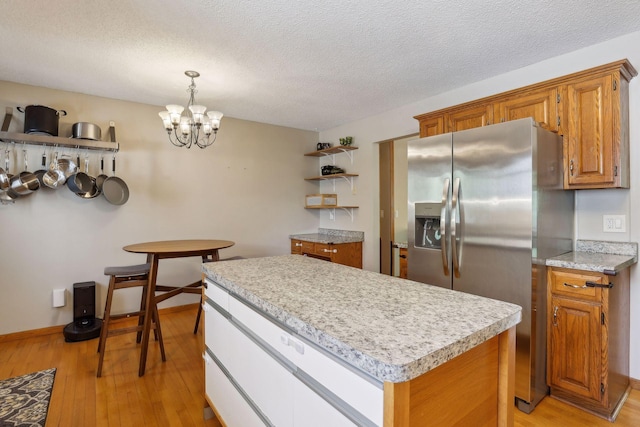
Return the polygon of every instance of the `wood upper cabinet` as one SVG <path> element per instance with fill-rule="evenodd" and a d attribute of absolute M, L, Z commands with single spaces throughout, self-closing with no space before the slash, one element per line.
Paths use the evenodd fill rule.
<path fill-rule="evenodd" d="M 627 63 L 622 63 L 616 68 L 603 71 L 567 84 L 563 89 L 565 93 L 566 101 L 564 106 L 567 119 L 566 131 L 564 135 L 565 152 L 565 188 L 579 189 L 584 188 L 629 188 L 630 182 L 629 176 L 628 97 L 628 81 L 638 73 Z"/>
<path fill-rule="evenodd" d="M 444 114 L 426 117 L 425 119 L 420 121 L 420 137 L 425 137 L 437 135 L 445 133 L 445 119 Z"/>
<path fill-rule="evenodd" d="M 598 67 L 448 108 L 415 116 L 420 124 L 420 137 L 468 129 L 527 117 L 531 117 L 544 128 L 563 135 L 564 189 L 628 188 L 630 184 L 629 173 L 629 142 L 628 127 L 629 81 L 638 73 L 626 59 Z"/>
<path fill-rule="evenodd" d="M 629 385 L 629 268 L 612 277 L 601 273 L 559 268 L 548 268 L 547 331 L 547 381 L 551 389 L 551 396 L 573 404 L 613 422 L 619 408 L 624 402 Z"/>
<path fill-rule="evenodd" d="M 527 92 L 503 100 L 499 100 L 495 103 L 494 116 L 497 122 L 503 122 L 531 117 L 544 128 L 554 132 L 558 132 L 560 119 L 557 106 L 559 102 L 558 91 L 557 87 L 552 87 Z"/>
<path fill-rule="evenodd" d="M 480 105 L 469 108 L 454 110 L 446 114 L 447 128 L 448 132 L 455 132 L 488 125 L 493 123 L 493 110 L 492 105 L 488 104 L 489 105 Z"/>

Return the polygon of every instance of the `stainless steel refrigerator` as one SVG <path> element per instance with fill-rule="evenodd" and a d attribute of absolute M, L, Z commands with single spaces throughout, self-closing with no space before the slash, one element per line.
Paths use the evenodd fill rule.
<path fill-rule="evenodd" d="M 562 137 L 540 127 L 531 118 L 527 118 L 484 127 L 414 140 L 408 143 L 408 279 L 518 304 L 523 308 L 522 321 L 516 328 L 516 402 L 519 409 L 529 413 L 548 392 L 546 381 L 546 259 L 572 250 L 574 223 L 574 193 L 562 189 Z"/>

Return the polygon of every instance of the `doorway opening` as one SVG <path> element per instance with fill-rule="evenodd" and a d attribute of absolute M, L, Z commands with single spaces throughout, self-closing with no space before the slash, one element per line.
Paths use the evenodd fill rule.
<path fill-rule="evenodd" d="M 405 247 L 408 241 L 407 230 L 408 219 L 407 208 L 408 197 L 407 192 L 407 142 L 417 138 L 417 134 L 391 140 L 379 142 L 379 189 L 380 211 L 379 215 L 380 245 L 379 249 L 380 257 L 380 273 L 395 276 L 400 276 L 400 247 Z"/>

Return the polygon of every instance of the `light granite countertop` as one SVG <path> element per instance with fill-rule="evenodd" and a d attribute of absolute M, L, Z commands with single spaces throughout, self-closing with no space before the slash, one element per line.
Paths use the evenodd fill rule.
<path fill-rule="evenodd" d="M 319 228 L 318 233 L 296 234 L 289 235 L 289 238 L 299 240 L 317 243 L 330 244 L 339 244 L 359 242 L 364 241 L 364 232 L 356 231 L 331 229 Z"/>
<path fill-rule="evenodd" d="M 298 255 L 281 256 L 217 262 L 203 264 L 203 271 L 207 277 L 295 333 L 381 381 L 400 382 L 412 379 L 446 362 L 519 323 L 521 319 L 521 308 L 517 305 L 419 283 Z"/>
<path fill-rule="evenodd" d="M 546 260 L 547 266 L 597 272 L 613 275 L 622 270 L 632 265 L 637 263 L 638 244 L 631 242 L 616 242 L 581 240 L 576 241 L 576 250 Z"/>

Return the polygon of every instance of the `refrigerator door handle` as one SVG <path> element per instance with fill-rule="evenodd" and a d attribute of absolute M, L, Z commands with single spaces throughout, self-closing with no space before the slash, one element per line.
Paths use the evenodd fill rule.
<path fill-rule="evenodd" d="M 441 249 L 443 272 L 446 277 L 450 275 L 448 259 L 447 243 L 446 222 L 447 206 L 450 182 L 450 178 L 446 178 L 444 182 L 442 198 L 442 202 L 440 222 L 441 245 Z"/>
<path fill-rule="evenodd" d="M 460 277 L 460 260 L 457 241 L 459 238 L 459 232 L 461 231 L 456 228 L 456 219 L 459 215 L 459 200 L 460 182 L 460 178 L 455 178 L 451 201 L 452 202 L 451 217 L 451 232 L 452 262 L 455 277 Z"/>

